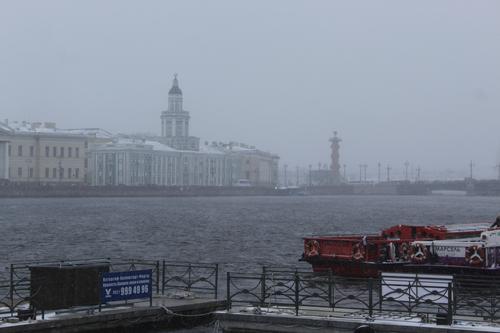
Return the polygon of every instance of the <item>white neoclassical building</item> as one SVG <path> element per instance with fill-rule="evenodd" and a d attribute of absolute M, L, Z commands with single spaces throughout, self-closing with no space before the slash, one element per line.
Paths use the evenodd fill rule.
<path fill-rule="evenodd" d="M 200 139 L 189 135 L 189 125 L 190 117 L 189 112 L 183 109 L 183 96 L 176 75 L 168 95 L 168 110 L 161 112 L 161 137 L 141 137 L 115 138 L 114 142 L 96 146 L 91 152 L 91 163 L 90 174 L 91 184 L 96 186 L 111 185 L 129 185 L 134 186 L 149 185 L 172 186 L 229 186 L 234 184 L 239 180 L 244 179 L 254 186 L 275 186 L 278 182 L 278 165 L 279 157 L 274 154 L 263 152 L 252 146 L 234 143 L 215 143 L 200 145 Z"/>
<path fill-rule="evenodd" d="M 177 150 L 158 142 L 141 140 L 119 139 L 114 142 L 101 146 L 92 152 L 92 185 L 96 186 L 103 185 L 127 185 L 132 186 L 149 185 L 172 186 L 222 186 L 231 184 L 227 157 L 225 153 L 217 149 L 209 148 L 192 151 Z"/>

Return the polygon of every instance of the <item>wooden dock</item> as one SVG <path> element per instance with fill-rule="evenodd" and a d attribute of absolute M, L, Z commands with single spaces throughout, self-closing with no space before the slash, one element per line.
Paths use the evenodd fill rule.
<path fill-rule="evenodd" d="M 126 328 L 153 327 L 178 328 L 180 324 L 198 323 L 202 320 L 209 321 L 213 316 L 213 312 L 226 308 L 226 300 L 204 299 L 174 299 L 161 296 L 154 297 L 152 306 L 147 302 L 124 305 L 114 308 L 102 308 L 101 313 L 96 309 L 87 309 L 79 311 L 60 313 L 56 312 L 46 313 L 43 321 L 38 315 L 37 320 L 21 321 L 17 323 L 0 322 L 0 333 L 10 333 L 33 332 L 41 333 L 50 332 L 70 333 L 77 332 L 89 332 L 96 331 L 103 332 Z"/>

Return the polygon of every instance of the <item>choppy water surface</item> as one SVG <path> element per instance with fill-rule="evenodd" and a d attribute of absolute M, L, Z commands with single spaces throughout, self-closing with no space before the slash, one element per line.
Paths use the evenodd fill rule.
<path fill-rule="evenodd" d="M 302 236 L 314 234 L 358 233 L 378 232 L 382 228 L 401 223 L 412 224 L 443 224 L 492 221 L 500 211 L 500 198 L 453 196 L 305 196 L 301 197 L 205 197 L 183 198 L 84 198 L 0 199 L 0 220 L 1 230 L 0 265 L 5 267 L 9 262 L 19 260 L 112 257 L 158 258 L 225 263 L 224 269 L 243 270 L 262 264 L 295 264 L 302 253 Z"/>

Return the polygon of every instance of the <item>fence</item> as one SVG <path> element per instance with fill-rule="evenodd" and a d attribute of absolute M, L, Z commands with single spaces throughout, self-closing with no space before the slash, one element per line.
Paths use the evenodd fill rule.
<path fill-rule="evenodd" d="M 307 272 L 280 270 L 263 268 L 261 273 L 255 274 L 227 273 L 227 285 L 226 296 L 229 307 L 239 305 L 265 307 L 269 309 L 277 308 L 283 311 L 289 311 L 297 315 L 303 310 L 312 313 L 326 312 L 325 315 L 331 315 L 333 311 L 370 317 L 384 315 L 402 318 L 428 321 L 432 318 L 439 318 L 450 324 L 454 318 L 467 318 L 467 320 L 490 321 L 500 321 L 500 289 L 495 278 L 462 277 L 451 279 L 445 276 L 416 275 L 410 280 L 407 275 L 390 274 L 375 278 L 351 278 L 335 276 L 331 274 L 318 275 Z"/>
<path fill-rule="evenodd" d="M 31 311 L 35 316 L 37 311 L 44 313 L 44 309 L 36 304 L 36 297 L 39 291 L 31 287 L 35 281 L 39 289 L 55 285 L 56 281 L 42 280 L 33 281 L 31 271 L 33 267 L 47 266 L 58 267 L 71 267 L 101 265 L 108 267 L 111 272 L 151 269 L 152 273 L 152 280 L 153 294 L 159 296 L 164 295 L 172 291 L 195 292 L 197 296 L 217 298 L 218 292 L 218 264 L 178 262 L 174 262 L 163 260 L 121 259 L 101 258 L 97 259 L 90 259 L 55 261 L 21 262 L 9 265 L 7 276 L 0 276 L 0 315 L 8 315 L 13 316 L 15 312 L 19 313 Z M 100 287 L 95 285 L 96 289 Z"/>

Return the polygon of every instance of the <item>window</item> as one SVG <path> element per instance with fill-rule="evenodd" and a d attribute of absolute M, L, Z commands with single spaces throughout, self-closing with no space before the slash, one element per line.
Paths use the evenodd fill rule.
<path fill-rule="evenodd" d="M 79 147 L 76 147 L 75 150 L 75 157 L 78 158 L 79 158 Z"/>
<path fill-rule="evenodd" d="M 51 147 L 47 146 L 45 148 L 45 156 L 48 157 L 50 156 L 50 148 Z"/>
<path fill-rule="evenodd" d="M 64 147 L 60 147 L 60 157 L 64 157 Z"/>
<path fill-rule="evenodd" d="M 84 146 L 87 150 L 88 147 L 88 143 L 89 142 L 85 141 Z"/>
<path fill-rule="evenodd" d="M 79 168 L 76 168 L 75 171 L 75 178 L 77 178 L 78 180 L 79 176 Z"/>
<path fill-rule="evenodd" d="M 52 171 L 52 178 L 57 178 L 57 168 L 53 168 Z"/>
<path fill-rule="evenodd" d="M 29 168 L 29 178 L 33 178 L 33 168 Z"/>
<path fill-rule="evenodd" d="M 8 155 L 11 156 L 11 149 L 12 151 L 11 147 L 12 148 L 10 144 L 8 146 Z"/>
<path fill-rule="evenodd" d="M 84 168 L 88 168 L 88 160 L 86 157 L 84 160 Z"/>
<path fill-rule="evenodd" d="M 22 169 L 20 166 L 18 169 L 18 177 L 22 177 Z"/>
<path fill-rule="evenodd" d="M 68 147 L 68 157 L 72 157 L 72 147 Z"/>
<path fill-rule="evenodd" d="M 64 168 L 60 167 L 62 168 L 59 168 L 59 178 L 62 179 L 64 178 Z"/>
<path fill-rule="evenodd" d="M 67 171 L 67 178 L 70 179 L 72 178 L 72 168 L 68 168 Z"/>
<path fill-rule="evenodd" d="M 33 157 L 34 155 L 34 146 L 30 146 L 30 157 Z"/>
<path fill-rule="evenodd" d="M 49 178 L 50 172 L 49 168 L 45 168 L 45 178 Z"/>
<path fill-rule="evenodd" d="M 57 147 L 53 147 L 53 157 L 57 157 Z"/>
<path fill-rule="evenodd" d="M 22 156 L 23 152 L 22 145 L 19 145 L 18 148 L 18 156 Z"/>

